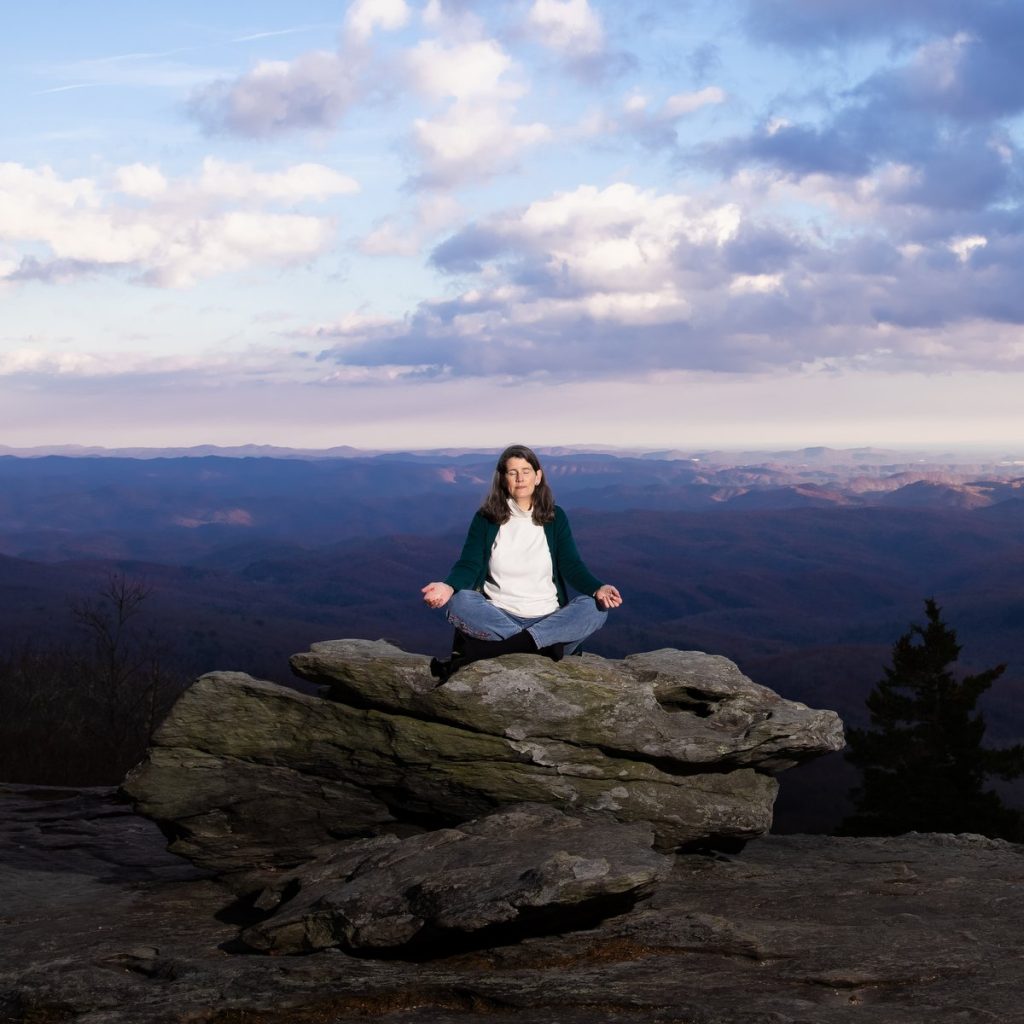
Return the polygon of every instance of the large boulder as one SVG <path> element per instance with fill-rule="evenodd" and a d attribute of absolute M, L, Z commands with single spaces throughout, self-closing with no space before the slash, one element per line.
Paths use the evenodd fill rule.
<path fill-rule="evenodd" d="M 739 844 L 769 830 L 778 771 L 803 759 L 842 747 L 842 724 L 833 712 L 810 710 L 751 682 L 726 658 L 664 649 L 613 662 L 589 655 L 556 664 L 538 656 L 516 655 L 470 665 L 440 687 L 428 672 L 428 659 L 378 641 L 346 640 L 321 643 L 292 660 L 296 673 L 325 687 L 324 699 L 235 673 L 219 672 L 202 677 L 182 696 L 157 734 L 147 759 L 131 773 L 124 787 L 141 812 L 156 819 L 172 839 L 171 849 L 216 872 L 237 875 L 242 886 L 254 887 L 253 869 L 280 870 L 321 858 L 336 841 L 455 826 L 514 803 L 543 803 L 588 820 L 650 823 L 658 849 L 671 850 L 702 844 Z"/>
<path fill-rule="evenodd" d="M 651 849 L 651 831 L 646 827 L 581 821 L 546 805 L 520 805 L 453 829 L 443 829 L 402 839 L 388 835 L 341 844 L 334 854 L 292 872 L 271 917 L 243 930 L 240 940 L 252 949 L 276 953 L 305 953 L 337 945 L 352 951 L 420 950 L 434 956 L 471 938 L 478 945 L 493 944 L 541 931 L 583 926 L 636 901 L 668 874 L 671 861 Z"/>

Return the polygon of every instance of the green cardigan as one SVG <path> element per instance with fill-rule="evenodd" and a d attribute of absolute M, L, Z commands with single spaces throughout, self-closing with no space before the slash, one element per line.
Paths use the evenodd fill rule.
<path fill-rule="evenodd" d="M 567 516 L 561 508 L 556 505 L 554 520 L 543 525 L 553 567 L 553 577 L 560 607 L 568 604 L 567 583 L 582 594 L 593 595 L 603 584 L 592 575 L 582 561 L 574 541 Z M 498 532 L 499 524 L 488 519 L 478 511 L 471 522 L 461 555 L 443 582 L 456 590 L 481 589 L 487 577 L 490 554 Z"/>

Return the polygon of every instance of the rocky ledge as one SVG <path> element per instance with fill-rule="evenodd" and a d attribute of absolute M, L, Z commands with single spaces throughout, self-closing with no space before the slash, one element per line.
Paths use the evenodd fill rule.
<path fill-rule="evenodd" d="M 1023 917 L 1017 892 L 1024 869 L 1019 847 L 969 836 L 860 840 L 767 836 L 739 849 L 768 830 L 780 770 L 842 744 L 841 723 L 832 712 L 811 710 L 755 685 L 725 659 L 668 649 L 613 661 L 512 656 L 471 666 L 438 688 L 424 658 L 381 643 L 337 640 L 294 658 L 295 671 L 322 687 L 318 698 L 232 672 L 206 675 L 184 694 L 120 794 L 0 787 L 0 1020 L 21 1024 L 339 1024 L 374 1019 L 386 1024 L 444 1024 L 513 1019 L 519 1024 L 880 1024 L 1019 1020 L 1019 977 L 1013 955 Z"/>
<path fill-rule="evenodd" d="M 177 703 L 144 762 L 128 776 L 123 791 L 172 838 L 170 849 L 229 883 L 250 915 L 237 937 L 241 949 L 302 954 L 329 946 L 370 953 L 452 950 L 545 933 L 618 913 L 648 895 L 670 868 L 668 853 L 699 848 L 734 849 L 769 830 L 779 771 L 803 759 L 842 747 L 842 724 L 833 712 L 810 710 L 753 683 L 725 658 L 665 649 L 612 662 L 593 656 L 555 662 L 525 654 L 476 663 L 440 685 L 429 675 L 428 659 L 380 642 L 348 640 L 322 643 L 291 659 L 294 672 L 320 686 L 320 698 L 236 673 L 214 673 L 200 678 Z"/>
<path fill-rule="evenodd" d="M 519 1024 L 987 1024 L 1022 1020 L 1019 958 L 1014 954 L 1024 922 L 1020 893 L 1024 848 L 975 836 L 911 835 L 887 840 L 768 835 L 735 856 L 698 854 L 667 858 L 669 872 L 637 907 L 596 923 L 567 921 L 560 932 L 432 958 L 422 948 L 415 959 L 369 959 L 332 948 L 302 956 L 230 955 L 239 925 L 220 911 L 232 896 L 220 882 L 165 852 L 163 835 L 108 791 L 79 792 L 0 785 L 0 1020 L 20 1024 L 456 1024 L 514 1021 Z"/>

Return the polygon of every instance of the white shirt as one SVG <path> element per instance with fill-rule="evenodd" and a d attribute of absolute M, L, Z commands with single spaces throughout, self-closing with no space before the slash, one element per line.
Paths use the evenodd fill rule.
<path fill-rule="evenodd" d="M 538 617 L 550 614 L 558 609 L 557 591 L 553 578 L 553 566 L 543 527 L 533 522 L 532 511 L 521 510 L 513 499 L 509 499 L 511 518 L 500 526 L 491 551 L 488 568 L 488 577 L 483 586 L 483 593 L 495 606 L 518 616 L 527 617 Z"/>

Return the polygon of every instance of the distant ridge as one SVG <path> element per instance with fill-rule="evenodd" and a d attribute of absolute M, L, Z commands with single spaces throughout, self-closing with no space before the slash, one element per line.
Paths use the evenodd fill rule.
<path fill-rule="evenodd" d="M 377 451 L 362 450 L 345 445 L 324 449 L 300 449 L 268 445 L 258 445 L 220 446 L 210 444 L 185 447 L 154 448 L 142 447 L 108 448 L 97 446 L 65 445 L 41 446 L 18 448 L 0 445 L 0 456 L 7 455 L 22 458 L 57 456 L 78 457 L 131 458 L 137 459 L 204 457 L 214 456 L 236 458 L 296 458 L 303 459 L 326 458 L 352 458 L 376 455 Z"/>
<path fill-rule="evenodd" d="M 862 447 L 845 449 L 816 446 L 796 449 L 758 450 L 647 448 L 592 444 L 533 446 L 544 457 L 601 456 L 650 461 L 689 462 L 697 466 L 798 466 L 869 467 L 922 465 L 954 467 L 992 465 L 1024 467 L 1024 450 L 1015 452 L 973 449 L 943 451 Z M 33 458 L 49 457 L 154 459 L 163 458 L 262 458 L 307 460 L 377 458 L 391 460 L 414 459 L 449 459 L 497 455 L 502 449 L 498 447 L 449 447 L 429 449 L 362 449 L 346 444 L 321 449 L 255 444 L 228 446 L 210 444 L 169 447 L 109 447 L 62 444 L 25 447 L 0 445 L 0 457 Z"/>

